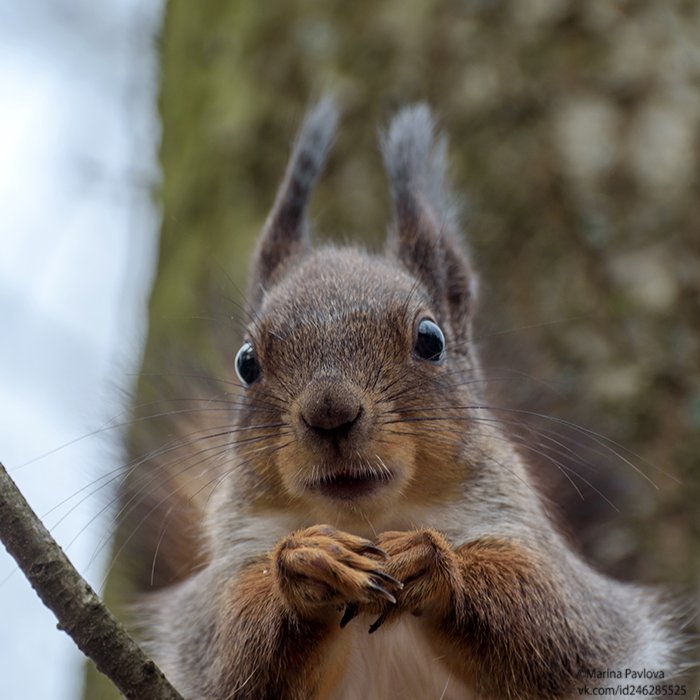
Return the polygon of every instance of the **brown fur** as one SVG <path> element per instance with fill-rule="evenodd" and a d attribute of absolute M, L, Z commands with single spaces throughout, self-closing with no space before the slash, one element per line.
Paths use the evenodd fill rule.
<path fill-rule="evenodd" d="M 242 393 L 224 476 L 214 494 L 206 521 L 207 565 L 183 583 L 158 595 L 152 602 L 152 636 L 155 655 L 187 698 L 321 698 L 402 697 L 562 698 L 571 696 L 581 673 L 651 666 L 675 675 L 677 637 L 668 632 L 665 614 L 652 592 L 610 581 L 581 561 L 551 525 L 519 455 L 481 401 L 479 366 L 470 333 L 476 283 L 457 235 L 457 218 L 444 182 L 444 143 L 435 141 L 429 112 L 421 107 L 401 112 L 383 140 L 396 214 L 387 252 L 381 257 L 348 248 L 309 250 L 303 211 L 332 135 L 335 118 L 331 105 L 324 101 L 307 117 L 255 256 L 249 296 L 255 312 L 247 333 L 261 372 Z M 445 357 L 435 363 L 415 355 L 418 321 L 427 318 L 440 325 L 446 340 Z"/>

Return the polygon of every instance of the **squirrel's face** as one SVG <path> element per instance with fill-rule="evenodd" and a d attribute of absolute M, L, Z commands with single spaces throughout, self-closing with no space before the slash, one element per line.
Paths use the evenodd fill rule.
<path fill-rule="evenodd" d="M 324 100 L 307 116 L 255 255 L 249 292 L 253 320 L 235 361 L 245 392 L 238 425 L 247 437 L 237 442 L 238 467 L 246 473 L 257 497 L 269 505 L 280 503 L 313 509 L 315 517 L 337 522 L 344 516 L 377 518 L 404 503 L 426 503 L 451 497 L 464 481 L 458 453 L 464 444 L 464 410 L 472 400 L 475 366 L 469 341 L 474 282 L 467 259 L 456 237 L 454 211 L 444 187 L 444 144 L 434 143 L 432 119 L 424 106 L 403 111 L 394 121 L 384 139 L 384 155 L 391 182 L 396 218 L 384 258 L 349 249 L 327 248 L 311 252 L 303 219 L 307 199 L 323 162 L 337 118 L 330 102 Z"/>
<path fill-rule="evenodd" d="M 237 371 L 246 388 L 247 403 L 240 413 L 241 427 L 250 432 L 257 425 L 273 425 L 274 429 L 259 428 L 266 439 L 239 450 L 282 497 L 303 503 L 323 515 L 360 513 L 373 518 L 405 501 L 427 502 L 432 492 L 441 498 L 450 493 L 449 484 L 460 480 L 452 472 L 459 461 L 460 427 L 453 409 L 466 399 L 453 379 L 469 369 L 465 354 L 459 350 L 451 328 L 418 281 L 391 261 L 349 249 L 326 248 L 305 257 L 266 293 L 237 358 Z M 428 407 L 444 418 L 444 425 L 424 427 L 418 421 Z"/>

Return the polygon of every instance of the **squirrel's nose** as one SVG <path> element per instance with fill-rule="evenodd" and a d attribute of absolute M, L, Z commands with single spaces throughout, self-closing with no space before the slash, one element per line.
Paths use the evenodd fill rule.
<path fill-rule="evenodd" d="M 309 391 L 301 407 L 301 416 L 303 423 L 318 436 L 327 439 L 347 438 L 353 428 L 359 420 L 363 411 L 362 404 L 359 397 L 347 387 L 342 385 L 327 387 L 320 391 Z"/>

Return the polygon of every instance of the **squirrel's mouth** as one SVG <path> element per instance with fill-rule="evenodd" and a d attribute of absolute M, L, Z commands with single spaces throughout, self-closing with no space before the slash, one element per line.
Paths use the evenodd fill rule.
<path fill-rule="evenodd" d="M 341 471 L 325 475 L 319 479 L 309 484 L 310 489 L 327 497 L 342 500 L 353 500 L 369 496 L 393 479 L 393 474 L 388 468 L 384 467 L 380 470 L 376 470 L 358 472 L 350 471 Z"/>

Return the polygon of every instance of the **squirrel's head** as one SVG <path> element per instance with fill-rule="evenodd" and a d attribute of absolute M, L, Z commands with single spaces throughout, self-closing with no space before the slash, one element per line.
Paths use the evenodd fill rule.
<path fill-rule="evenodd" d="M 324 247 L 311 251 L 305 221 L 306 205 L 333 136 L 337 116 L 331 101 L 323 100 L 307 115 L 293 150 L 288 168 L 255 253 L 248 296 L 252 318 L 236 360 L 236 371 L 245 388 L 239 420 L 238 462 L 263 503 L 294 504 L 334 523 L 355 519 L 376 519 L 411 502 L 425 504 L 454 496 L 463 484 L 464 407 L 475 399 L 476 361 L 470 343 L 470 322 L 476 283 L 457 235 L 455 209 L 445 182 L 445 143 L 435 139 L 433 119 L 425 105 L 402 110 L 381 139 L 396 215 L 383 257 L 350 248 Z"/>

